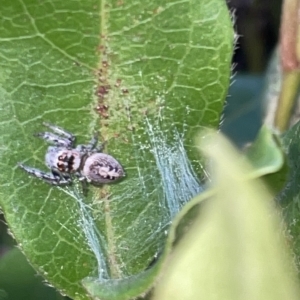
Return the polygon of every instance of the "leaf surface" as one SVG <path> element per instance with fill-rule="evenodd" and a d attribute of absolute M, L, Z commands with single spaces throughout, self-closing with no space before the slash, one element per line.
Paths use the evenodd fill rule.
<path fill-rule="evenodd" d="M 253 168 L 253 177 L 258 178 L 266 174 L 273 173 L 277 171 L 283 166 L 284 162 L 284 155 L 279 146 L 276 137 L 267 127 L 263 126 L 262 127 L 256 139 L 252 145 L 246 150 L 246 155 L 249 161 Z"/>
<path fill-rule="evenodd" d="M 251 178 L 262 178 L 269 188 L 274 194 L 278 194 L 284 187 L 287 181 L 288 166 L 287 163 L 283 148 L 281 145 L 281 138 L 275 134 L 269 129 L 265 126 L 262 126 L 256 139 L 245 152 L 247 158 L 253 168 L 252 169 Z"/>
<path fill-rule="evenodd" d="M 298 267 L 300 266 L 300 241 L 299 237 L 300 229 L 299 206 L 300 192 L 299 185 L 300 175 L 299 160 L 300 150 L 299 146 L 300 142 L 299 136 L 300 130 L 300 124 L 299 122 L 291 128 L 282 136 L 282 141 L 283 147 L 287 156 L 287 163 L 289 168 L 288 173 L 288 178 L 285 187 L 281 192 L 278 197 L 279 204 L 283 207 L 283 211 L 288 227 L 288 234 L 290 238 L 291 245 L 292 245 L 296 255 L 295 257 Z"/>
<path fill-rule="evenodd" d="M 120 1 L 98 2 L 93 0 L 83 1 L 53 1 L 41 2 L 36 0 L 6 1 L 1 5 L 0 50 L 0 128 L 1 188 L 0 203 L 12 232 L 30 261 L 48 281 L 62 292 L 76 299 L 90 299 L 81 283 L 83 278 L 93 276 L 97 280 L 111 280 L 135 276 L 147 268 L 155 256 L 162 251 L 170 221 L 187 201 L 202 190 L 200 179 L 204 177 L 203 169 L 192 142 L 195 132 L 204 126 L 217 127 L 229 81 L 233 36 L 230 17 L 224 0 L 181 1 Z M 70 188 L 57 189 L 28 176 L 17 167 L 18 162 L 46 170 L 43 157 L 48 146 L 31 135 L 42 130 L 42 121 L 50 121 L 76 134 L 79 144 L 88 142 L 93 131 L 99 131 L 103 140 L 107 141 L 104 151 L 110 153 L 125 167 L 126 178 L 118 184 L 98 188 L 90 186 L 88 199 L 84 198 L 77 182 Z M 148 281 L 146 289 L 152 284 L 153 276 Z"/>

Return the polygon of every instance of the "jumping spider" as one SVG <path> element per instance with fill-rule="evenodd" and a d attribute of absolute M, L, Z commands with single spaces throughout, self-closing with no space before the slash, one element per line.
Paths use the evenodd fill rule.
<path fill-rule="evenodd" d="M 125 176 L 123 168 L 116 159 L 109 155 L 101 152 L 103 145 L 97 147 L 98 138 L 95 134 L 88 145 L 79 145 L 75 148 L 75 136 L 69 132 L 55 125 L 47 123 L 42 124 L 50 129 L 55 133 L 47 132 L 38 133 L 34 136 L 40 137 L 55 146 L 49 146 L 45 156 L 45 163 L 52 173 L 47 173 L 35 168 L 19 164 L 21 168 L 31 175 L 41 179 L 46 182 L 52 185 L 68 185 L 73 182 L 71 174 L 73 174 L 78 177 L 83 183 L 90 182 L 96 185 L 107 183 L 112 183 Z"/>

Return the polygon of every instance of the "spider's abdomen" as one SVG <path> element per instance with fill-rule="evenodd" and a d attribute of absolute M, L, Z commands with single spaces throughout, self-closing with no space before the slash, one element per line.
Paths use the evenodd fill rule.
<path fill-rule="evenodd" d="M 112 183 L 125 176 L 125 173 L 122 166 L 120 164 L 116 159 L 109 155 L 104 153 L 94 153 L 87 158 L 83 166 L 82 175 L 85 176 L 88 181 L 96 183 Z"/>
<path fill-rule="evenodd" d="M 72 173 L 78 170 L 80 166 L 81 159 L 81 155 L 80 152 L 74 149 L 71 150 L 63 148 L 55 147 L 49 147 L 45 157 L 45 161 L 48 167 L 51 169 L 55 168 L 59 170 L 60 172 L 65 173 Z"/>

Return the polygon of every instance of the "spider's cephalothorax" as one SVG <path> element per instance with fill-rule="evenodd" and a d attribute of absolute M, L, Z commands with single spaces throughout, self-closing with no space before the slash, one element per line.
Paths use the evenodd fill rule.
<path fill-rule="evenodd" d="M 124 170 L 120 164 L 116 159 L 109 155 L 101 152 L 102 148 L 97 146 L 97 136 L 93 137 L 89 144 L 85 145 L 79 145 L 75 148 L 74 144 L 75 140 L 75 136 L 72 134 L 57 126 L 47 123 L 42 123 L 55 133 L 43 132 L 35 135 L 55 145 L 53 146 L 49 146 L 45 157 L 46 164 L 51 171 L 51 173 L 46 173 L 38 169 L 19 164 L 20 167 L 30 174 L 43 180 L 48 183 L 55 185 L 66 185 L 72 183 L 71 173 L 75 175 L 81 180 L 90 182 L 94 184 L 112 183 L 125 176 Z"/>

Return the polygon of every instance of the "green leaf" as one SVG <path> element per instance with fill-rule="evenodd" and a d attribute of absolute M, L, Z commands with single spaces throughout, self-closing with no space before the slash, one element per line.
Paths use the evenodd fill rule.
<path fill-rule="evenodd" d="M 279 146 L 279 141 L 278 143 L 277 138 L 267 127 L 263 126 L 262 127 L 256 139 L 246 151 L 246 155 L 249 161 L 253 168 L 253 177 L 257 178 L 267 174 L 273 173 L 279 170 L 283 166 L 284 162 L 284 155 Z"/>
<path fill-rule="evenodd" d="M 279 193 L 284 187 L 287 181 L 288 167 L 282 147 L 280 137 L 279 137 L 266 127 L 263 125 L 256 139 L 246 151 L 246 156 L 251 164 L 253 168 L 253 173 L 250 175 L 254 178 L 258 178 L 261 177 L 268 186 L 271 191 L 275 194 Z"/>
<path fill-rule="evenodd" d="M 26 0 L 19 2 L 6 0 L 1 7 L 0 92 L 0 155 L 2 167 L 0 178 L 0 204 L 13 234 L 29 260 L 48 281 L 62 292 L 76 299 L 90 299 L 80 282 L 87 277 L 94 277 L 95 282 L 114 280 L 117 287 L 120 280 L 143 273 L 155 256 L 162 251 L 170 221 L 187 201 L 202 190 L 199 178 L 204 178 L 203 168 L 193 144 L 194 133 L 204 126 L 217 127 L 228 87 L 232 52 L 233 33 L 229 14 L 224 0 L 206 0 L 186 2 L 154 1 L 121 1 L 99 2 L 93 0 L 81 1 L 50 1 Z M 89 197 L 85 199 L 78 184 L 62 189 L 55 188 L 27 175 L 16 166 L 18 162 L 46 170 L 43 160 L 47 145 L 31 135 L 42 130 L 42 121 L 50 121 L 76 134 L 80 143 L 86 143 L 95 130 L 99 131 L 103 140 L 107 140 L 105 150 L 123 164 L 127 177 L 118 184 L 89 188 Z M 145 290 L 153 284 L 153 277 L 149 276 Z"/>
<path fill-rule="evenodd" d="M 7 299 L 8 296 L 6 292 L 4 290 L 0 289 L 0 299 L 3 300 L 7 300 L 8 298 Z"/>
<path fill-rule="evenodd" d="M 83 280 L 83 284 L 93 298 L 97 299 L 101 299 L 118 300 L 135 298 L 138 295 L 142 295 L 149 290 L 149 286 L 151 286 L 151 281 L 154 281 L 161 267 L 162 261 L 161 259 L 160 262 L 155 264 L 155 266 L 151 268 L 136 275 L 134 275 L 121 279 L 117 280 L 113 279 L 103 280 L 95 280 L 95 278 L 87 278 Z"/>
<path fill-rule="evenodd" d="M 299 267 L 300 265 L 300 240 L 299 236 L 300 230 L 300 217 L 299 219 L 300 212 L 299 208 L 300 194 L 299 184 L 300 176 L 299 160 L 300 154 L 300 147 L 299 149 L 300 141 L 299 137 L 300 127 L 300 122 L 295 125 L 284 134 L 282 138 L 282 143 L 288 158 L 289 173 L 287 183 L 283 191 L 279 194 L 278 199 L 279 203 L 283 208 L 284 215 L 288 226 L 288 232 L 290 237 L 290 241 L 296 254 L 296 261 Z"/>
<path fill-rule="evenodd" d="M 19 299 L 17 300 L 39 299 L 56 300 L 60 300 L 67 299 L 55 292 L 54 288 L 44 285 L 40 276 L 37 276 L 35 272 L 32 268 L 28 263 L 25 257 L 18 248 L 14 248 L 1 256 L 0 261 L 0 299 L 3 300 L 5 299 L 10 300 Z M 5 294 L 7 297 L 6 299 Z"/>
<path fill-rule="evenodd" d="M 211 194 L 207 193 L 205 198 L 210 200 L 203 203 L 203 195 L 194 199 L 188 204 L 190 208 L 202 202 L 202 208 L 198 217 L 186 235 L 179 243 L 165 268 L 166 272 L 160 281 L 155 292 L 154 300 L 169 299 L 183 299 L 187 300 L 202 299 L 216 299 L 233 300 L 237 299 L 258 300 L 273 300 L 298 299 L 300 290 L 293 260 L 284 237 L 282 223 L 272 198 L 260 181 L 251 179 L 252 170 L 233 147 L 221 136 L 208 134 L 201 146 L 213 165 Z"/>

